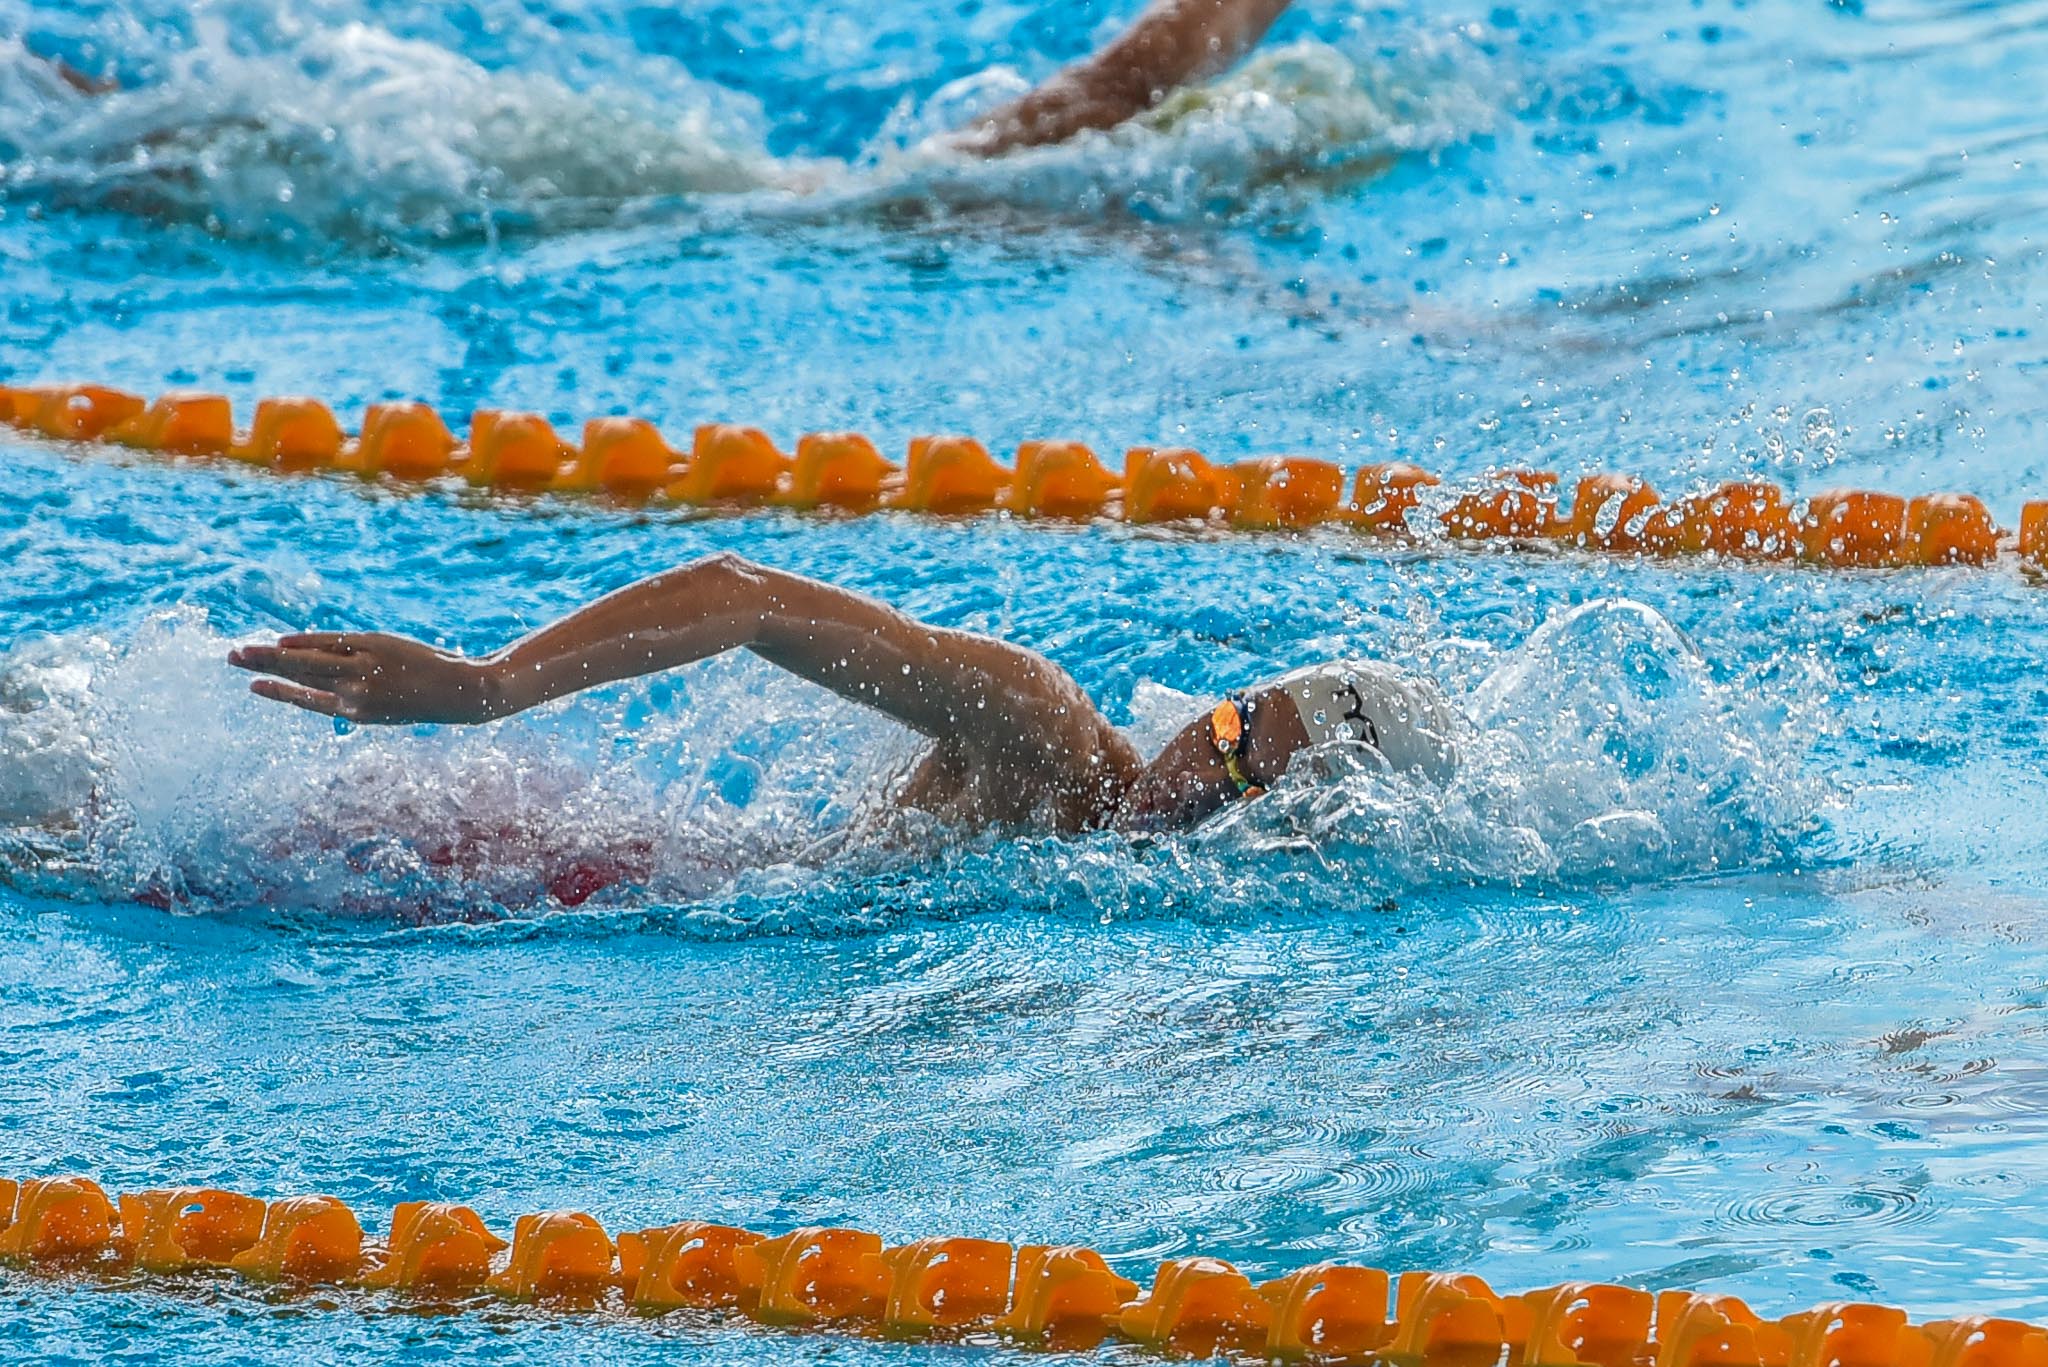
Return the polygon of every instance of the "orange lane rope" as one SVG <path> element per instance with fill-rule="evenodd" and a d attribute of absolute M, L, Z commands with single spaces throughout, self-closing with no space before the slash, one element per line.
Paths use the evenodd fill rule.
<path fill-rule="evenodd" d="M 1116 518 L 1133 523 L 1197 521 L 1263 531 L 1339 524 L 1386 537 L 1438 536 L 1457 541 L 1547 542 L 1620 555 L 1705 555 L 1850 567 L 1994 564 L 2009 554 L 2034 567 L 2048 568 L 2048 499 L 2025 504 L 2016 529 L 2002 529 L 1979 498 L 1939 492 L 1912 497 L 1861 490 L 1828 491 L 1796 502 L 1770 482 L 1735 481 L 1666 502 L 1642 479 L 1610 473 L 1584 477 L 1564 504 L 1557 474 L 1531 470 L 1494 471 L 1468 487 L 1454 488 L 1412 463 L 1376 463 L 1350 472 L 1325 459 L 1279 455 L 1220 465 L 1182 447 L 1132 447 L 1120 477 L 1079 441 L 1027 440 L 1007 469 L 969 436 L 919 436 L 899 467 L 857 433 L 809 433 L 787 454 L 758 428 L 713 423 L 696 429 L 687 455 L 676 450 L 645 419 L 593 418 L 573 444 L 539 414 L 479 409 L 461 441 L 432 407 L 414 402 L 373 404 L 353 437 L 323 402 L 302 396 L 263 399 L 246 431 L 238 428 L 226 397 L 173 393 L 154 399 L 95 384 L 0 387 L 0 422 L 53 439 L 114 444 L 173 455 L 218 457 L 283 472 L 335 471 L 368 479 L 425 480 L 448 477 L 496 490 L 591 494 L 698 505 L 962 514 L 999 510 L 1033 518 Z"/>
<path fill-rule="evenodd" d="M 1099 1253 L 1081 1246 L 1019 1246 L 978 1238 L 926 1238 L 893 1247 L 859 1229 L 810 1227 L 774 1235 L 692 1221 L 612 1235 L 587 1213 L 556 1211 L 519 1216 L 507 1242 L 466 1205 L 410 1201 L 394 1209 L 385 1239 L 370 1239 L 356 1213 L 332 1196 L 300 1196 L 272 1202 L 215 1188 L 183 1187 L 110 1195 L 90 1177 L 0 1181 L 0 1262 L 34 1268 L 103 1269 L 162 1276 L 229 1275 L 265 1283 L 340 1284 L 437 1299 L 493 1296 L 586 1314 L 726 1309 L 767 1325 L 824 1327 L 895 1338 L 1001 1337 L 1020 1345 L 1078 1350 L 1117 1340 L 1176 1355 L 1244 1354 L 1285 1362 L 1421 1364 L 1504 1367 L 2048 1367 L 2048 1331 L 2016 1320 L 1978 1316 L 1911 1324 L 1903 1309 L 1842 1302 L 1768 1321 L 1733 1297 L 1578 1282 L 1502 1295 L 1474 1276 L 1409 1271 L 1396 1279 L 1377 1269 L 1325 1261 L 1259 1284 L 1220 1259 L 1187 1256 L 1160 1264 L 1146 1289 L 1119 1275 Z"/>

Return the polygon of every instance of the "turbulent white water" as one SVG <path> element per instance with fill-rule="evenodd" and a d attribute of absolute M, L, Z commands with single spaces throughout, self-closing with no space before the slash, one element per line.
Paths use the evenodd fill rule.
<path fill-rule="evenodd" d="M 418 241 L 611 224 L 655 212 L 823 216 L 991 208 L 1086 218 L 1118 206 L 1154 218 L 1181 219 L 1274 206 L 1323 177 L 1368 173 L 1398 154 L 1439 147 L 1485 126 L 1496 103 L 1468 52 L 1453 42 L 1419 43 L 1397 65 L 1358 58 L 1313 40 L 1261 53 L 1217 84 L 1177 94 L 1151 116 L 1121 129 L 986 162 L 947 149 L 937 136 L 1027 87 L 1020 75 L 998 67 L 953 82 L 923 101 L 906 95 L 854 161 L 769 154 L 758 102 L 664 62 L 640 59 L 650 78 L 573 81 L 540 69 L 491 69 L 445 47 L 322 10 L 250 29 L 203 6 L 185 43 L 154 52 L 145 76 L 100 94 L 84 94 L 0 25 L 0 190 L 8 195 L 195 223 L 226 236 L 273 240 Z"/>
<path fill-rule="evenodd" d="M 1768 729 L 1770 715 L 1713 680 L 1705 661 L 1677 629 L 1647 605 L 1608 598 L 1560 612 L 1482 675 L 1464 703 L 1473 728 L 1461 740 L 1462 766 L 1442 787 L 1416 775 L 1386 772 L 1368 751 L 1341 748 L 1318 757 L 1264 802 L 1233 809 L 1212 831 L 1312 850 L 1324 861 L 1361 867 L 1397 886 L 1442 882 L 1639 881 L 1757 865 L 1788 853 L 1816 810 L 1819 792 Z"/>
<path fill-rule="evenodd" d="M 204 27 L 198 44 L 169 58 L 158 80 L 93 96 L 74 90 L 18 45 L 0 56 L 0 144 L 17 149 L 7 180 L 12 188 L 83 206 L 128 209 L 202 224 L 230 236 L 447 236 L 481 231 L 498 219 L 590 221 L 630 201 L 665 195 L 738 192 L 772 186 L 795 171 L 770 160 L 728 91 L 656 104 L 623 89 L 588 95 L 546 75 L 494 71 L 433 44 L 401 39 L 361 22 L 313 29 L 281 50 L 242 51 L 218 25 Z"/>
<path fill-rule="evenodd" d="M 1195 834 L 1133 849 L 1120 840 L 991 842 L 882 812 L 879 797 L 917 749 L 907 732 L 806 685 L 762 687 L 772 668 L 747 658 L 713 662 L 649 684 L 604 691 L 485 728 L 354 729 L 251 698 L 221 659 L 229 644 L 190 611 L 160 616 L 128 639 L 56 638 L 16 647 L 0 664 L 0 808 L 10 880 L 64 895 L 440 917 L 582 899 L 593 876 L 634 902 L 715 903 L 771 897 L 787 873 L 822 893 L 813 870 L 856 866 L 865 878 L 911 874 L 938 900 L 961 862 L 1012 865 L 1000 884 L 1019 889 L 1110 879 L 1119 905 L 1146 905 L 1145 884 L 1228 886 L 1252 855 L 1263 876 L 1292 869 L 1308 902 L 1450 884 L 1653 880 L 1766 863 L 1783 855 L 1811 821 L 1817 794 L 1672 626 L 1643 605 L 1612 599 L 1565 611 L 1495 663 L 1470 696 L 1461 770 L 1446 786 L 1380 769 L 1367 752 L 1333 751 L 1302 760 L 1267 800 L 1233 807 Z M 1149 685 L 1133 701 L 1140 743 L 1156 743 L 1201 702 Z"/>
<path fill-rule="evenodd" d="M 1422 44 L 1404 54 L 1399 65 L 1355 59 L 1329 44 L 1308 40 L 1256 52 L 1234 72 L 1208 85 L 1182 89 L 1149 114 L 1120 127 L 984 162 L 944 151 L 933 138 L 1029 87 L 1013 73 L 987 72 L 898 116 L 884 132 L 868 176 L 842 183 L 848 201 L 927 202 L 962 208 L 996 205 L 1084 217 L 1122 208 L 1165 223 L 1239 214 L 1280 213 L 1326 181 L 1375 173 L 1397 156 L 1442 147 L 1487 127 L 1500 99 L 1463 49 Z"/>

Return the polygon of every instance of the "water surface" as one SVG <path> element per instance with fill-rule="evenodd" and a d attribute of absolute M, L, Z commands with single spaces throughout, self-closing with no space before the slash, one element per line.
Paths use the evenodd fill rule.
<path fill-rule="evenodd" d="M 1767 1313 L 1869 1297 L 1914 1311 L 2048 1315 L 2033 1229 L 2048 1212 L 2042 737 L 2045 598 L 2015 572 L 1843 574 L 1376 548 L 1350 539 L 543 506 L 66 451 L 6 437 L 0 536 L 0 1169 L 340 1195 L 374 1217 L 406 1198 L 465 1199 L 499 1224 L 530 1208 L 584 1207 L 615 1228 L 688 1217 L 1096 1243 L 1128 1270 L 1199 1250 L 1268 1276 L 1320 1257 L 1477 1272 L 1510 1288 L 1583 1277 L 1741 1293 Z M 712 7 L 333 3 L 0 6 L 0 377 L 321 394 L 349 419 L 384 397 L 538 408 L 566 426 L 604 412 L 821 430 L 1043 437 L 1415 460 L 1456 477 L 1504 463 L 1643 473 L 1668 494 L 1731 476 L 1983 494 L 2003 521 L 2048 488 L 2039 442 L 2044 5 L 1300 6 L 1244 71 L 1132 129 L 982 166 L 933 153 L 920 140 L 1087 49 L 1133 9 L 1069 4 Z M 870 793 L 916 753 L 901 730 L 741 658 L 583 696 L 483 730 L 348 731 L 250 699 L 219 659 L 233 641 L 292 627 L 386 627 L 481 651 L 652 568 L 723 549 L 850 584 L 941 622 L 996 631 L 1052 655 L 1147 740 L 1224 688 L 1337 653 L 1384 654 L 1431 670 L 1476 718 L 1467 770 L 1446 794 L 1362 774 L 1290 787 L 1192 836 L 1153 842 L 976 837 L 875 817 Z M 50 1360 L 952 1360 L 965 1350 L 784 1337 L 719 1321 L 568 1320 L 513 1309 L 421 1317 L 371 1297 L 335 1314 L 236 1285 L 77 1287 L 13 1275 L 0 1340 Z M 610 858 L 632 877 L 570 908 L 561 873 Z M 89 100 L 49 76 L 49 55 L 125 87 Z"/>

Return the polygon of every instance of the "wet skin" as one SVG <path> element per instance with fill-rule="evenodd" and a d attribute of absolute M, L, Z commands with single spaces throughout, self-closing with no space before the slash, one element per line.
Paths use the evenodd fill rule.
<path fill-rule="evenodd" d="M 486 657 L 463 657 L 406 637 L 377 633 L 302 633 L 232 651 L 228 663 L 261 674 L 250 689 L 265 698 L 366 724 L 476 724 L 500 719 L 564 695 L 742 649 L 845 698 L 871 707 L 932 739 L 931 748 L 898 792 L 898 800 L 970 826 L 1021 826 L 1069 833 L 1089 829 L 1166 829 L 1192 826 L 1238 794 L 1212 739 L 1206 713 L 1190 722 L 1148 763 L 1062 668 L 1030 650 L 980 634 L 930 626 L 865 595 L 722 553 L 625 587 Z M 1272 783 L 1309 738 L 1294 710 L 1254 693 L 1242 756 L 1256 782 Z"/>

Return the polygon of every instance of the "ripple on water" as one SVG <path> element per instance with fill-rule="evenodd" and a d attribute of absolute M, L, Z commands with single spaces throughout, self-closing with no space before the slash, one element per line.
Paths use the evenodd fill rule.
<path fill-rule="evenodd" d="M 1427 1160 L 1399 1151 L 1360 1155 L 1341 1146 L 1288 1148 L 1250 1153 L 1221 1170 L 1216 1183 L 1222 1190 L 1239 1195 L 1266 1195 L 1285 1193 L 1342 1208 L 1394 1204 L 1416 1195 L 1428 1185 Z"/>
<path fill-rule="evenodd" d="M 1960 1095 L 1954 1092 L 1945 1091 L 1941 1092 L 1922 1092 L 1906 1093 L 1895 1098 L 1895 1104 L 1907 1109 L 1920 1110 L 1936 1110 L 1957 1105 L 1962 1101 Z"/>
<path fill-rule="evenodd" d="M 1739 1230 L 1779 1233 L 1796 1230 L 1834 1229 L 1843 1231 L 1889 1229 L 1926 1222 L 1935 1215 L 1934 1203 L 1925 1192 L 1875 1185 L 1844 1187 L 1816 1184 L 1735 1198 L 1721 1206 L 1721 1223 Z"/>

